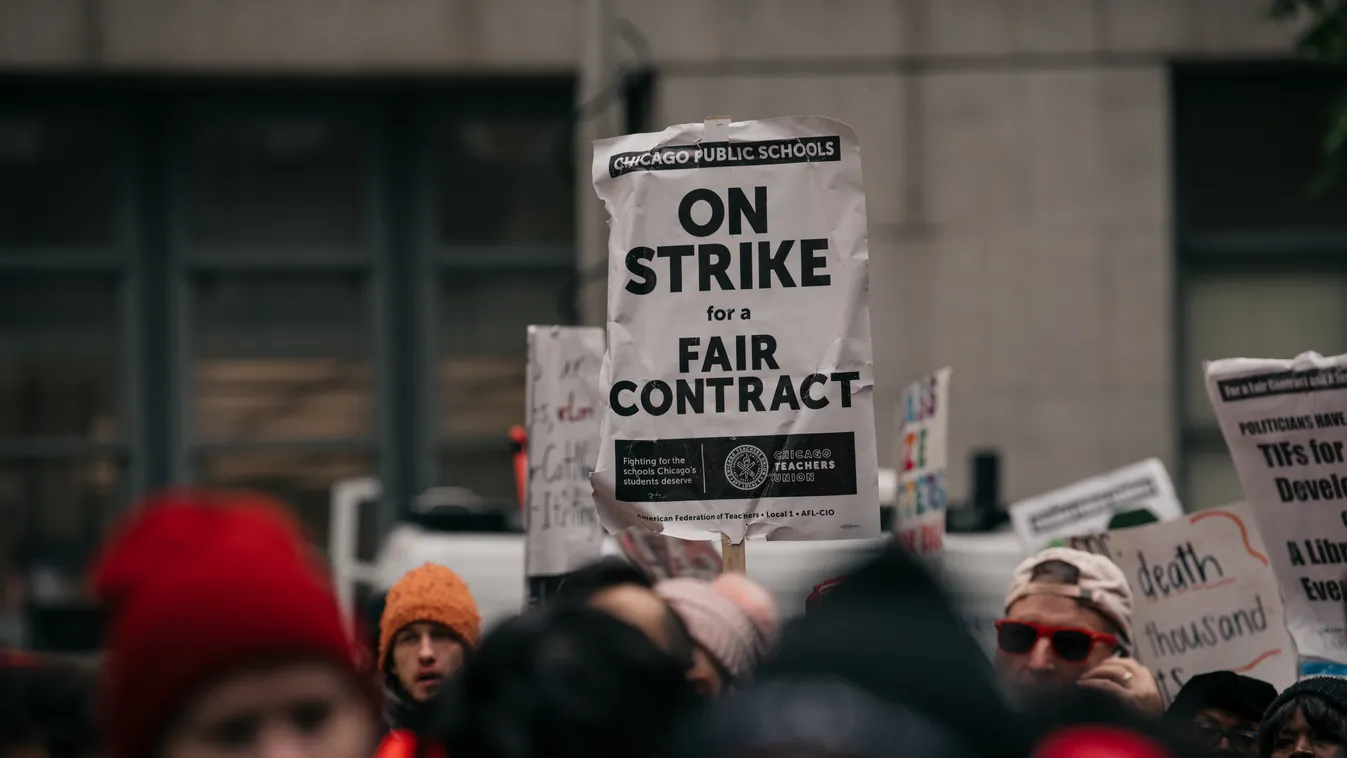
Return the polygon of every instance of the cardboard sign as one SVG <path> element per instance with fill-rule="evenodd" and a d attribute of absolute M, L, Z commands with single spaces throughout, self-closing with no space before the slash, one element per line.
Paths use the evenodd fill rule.
<path fill-rule="evenodd" d="M 751 535 L 775 539 L 877 538 L 879 526 L 868 293 L 868 247 L 859 147 L 852 129 L 831 119 L 812 117 L 730 123 L 721 119 L 596 142 L 592 183 L 610 213 L 608 339 L 602 382 L 607 402 L 600 455 L 593 478 L 600 515 L 611 532 L 637 527 L 689 540 L 705 540 L 724 532 L 734 544 Z"/>
<path fill-rule="evenodd" d="M 604 345 L 604 332 L 596 327 L 529 326 L 528 331 L 528 381 L 526 386 L 528 467 L 524 509 L 526 528 L 525 573 L 527 577 L 556 577 L 584 566 L 600 556 L 604 531 L 595 511 L 589 477 L 597 456 L 602 398 L 598 383 Z M 536 603 L 551 583 L 530 581 L 530 603 Z"/>
<path fill-rule="evenodd" d="M 1166 469 L 1160 460 L 1152 458 L 1075 484 L 1015 503 L 1010 508 L 1010 515 L 1016 534 L 1029 552 L 1034 552 L 1046 546 L 1053 538 L 1104 532 L 1113 516 L 1119 512 L 1143 509 L 1151 511 L 1160 522 L 1180 518 L 1183 512 Z"/>
<path fill-rule="evenodd" d="M 1182 519 L 1112 531 L 1104 534 L 1067 540 L 1070 546 L 1111 557 L 1125 573 L 1134 594 L 1134 653 L 1155 675 L 1167 704 L 1190 677 L 1211 671 L 1229 670 L 1269 682 L 1280 690 L 1297 681 L 1298 656 L 1287 626 L 1276 576 L 1271 567 L 1269 555 L 1247 505 L 1236 504 L 1192 514 Z"/>
<path fill-rule="evenodd" d="M 1227 359 L 1210 363 L 1206 366 L 1208 392 L 1247 499 L 1270 550 L 1271 563 L 1280 581 L 1290 628 L 1302 655 L 1347 663 L 1347 636 L 1344 632 L 1344 594 L 1340 583 L 1347 568 L 1347 355 L 1328 359 L 1311 352 L 1290 360 Z"/>
<path fill-rule="evenodd" d="M 909 551 L 921 555 L 939 552 L 943 545 L 946 516 L 946 477 L 948 454 L 949 388 L 952 369 L 947 367 L 933 373 L 907 387 L 898 414 L 898 432 L 895 444 L 899 482 L 896 517 L 894 527 L 897 538 Z"/>

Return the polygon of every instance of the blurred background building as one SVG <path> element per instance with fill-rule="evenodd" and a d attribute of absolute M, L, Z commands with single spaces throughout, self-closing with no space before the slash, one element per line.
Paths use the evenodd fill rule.
<path fill-rule="evenodd" d="M 892 409 L 904 383 L 939 365 L 954 365 L 953 458 L 987 447 L 1003 455 L 1004 496 L 1011 500 L 1155 454 L 1168 462 L 1191 509 L 1237 500 L 1241 493 L 1201 385 L 1202 359 L 1347 351 L 1347 188 L 1316 199 L 1307 195 L 1332 99 L 1347 78 L 1293 62 L 1293 30 L 1266 20 L 1259 0 L 616 0 L 610 25 L 599 36 L 577 0 L 3 0 L 0 4 L 0 561 L 40 591 L 45 575 L 67 590 L 113 512 L 147 489 L 178 481 L 263 487 L 291 500 L 321 537 L 331 483 L 346 476 L 379 476 L 395 505 L 431 484 L 456 484 L 508 501 L 514 494 L 507 426 L 523 421 L 525 325 L 601 320 L 603 248 L 582 232 L 594 203 L 577 143 L 599 132 L 657 128 L 721 113 L 742 119 L 817 112 L 850 122 L 861 136 L 869 202 L 880 461 L 891 459 Z M 968 473 L 956 462 L 951 497 L 968 495 Z"/>

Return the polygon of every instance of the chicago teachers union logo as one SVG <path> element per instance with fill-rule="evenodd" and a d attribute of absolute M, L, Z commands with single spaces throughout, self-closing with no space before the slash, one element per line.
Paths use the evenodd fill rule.
<path fill-rule="evenodd" d="M 761 486 L 767 478 L 769 470 L 769 462 L 765 453 L 756 446 L 744 444 L 734 448 L 725 459 L 724 470 L 727 481 L 735 488 L 746 491 L 754 490 Z"/>

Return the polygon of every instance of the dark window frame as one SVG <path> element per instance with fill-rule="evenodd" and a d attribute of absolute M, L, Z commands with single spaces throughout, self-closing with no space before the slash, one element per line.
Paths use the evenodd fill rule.
<path fill-rule="evenodd" d="M 1217 424 L 1190 424 L 1186 390 L 1194 372 L 1201 372 L 1201 366 L 1188 365 L 1189 349 L 1184 301 L 1190 283 L 1196 278 L 1209 273 L 1274 271 L 1278 272 L 1340 270 L 1347 275 L 1347 231 L 1310 228 L 1208 230 L 1193 228 L 1191 209 L 1195 188 L 1186 166 L 1180 121 L 1187 116 L 1186 98 L 1201 94 L 1204 86 L 1254 85 L 1295 79 L 1321 81 L 1326 88 L 1347 87 L 1347 71 L 1298 61 L 1254 61 L 1237 63 L 1182 60 L 1170 67 L 1171 184 L 1173 195 L 1174 282 L 1172 316 L 1175 325 L 1173 390 L 1174 432 L 1179 454 L 1178 487 L 1186 504 L 1192 483 L 1188 463 L 1188 452 L 1197 448 L 1210 452 L 1227 448 Z"/>
<path fill-rule="evenodd" d="M 124 467 L 126 502 L 157 487 L 193 480 L 196 456 L 217 451 L 371 452 L 386 494 L 380 520 L 385 529 L 415 494 L 439 480 L 439 457 L 445 444 L 435 425 L 434 368 L 438 360 L 437 278 L 459 271 L 528 274 L 539 269 L 574 270 L 574 245 L 530 246 L 478 244 L 446 250 L 434 238 L 433 199 L 430 195 L 429 122 L 438 113 L 492 111 L 557 116 L 560 107 L 569 115 L 574 93 L 572 76 L 422 78 L 418 77 L 291 77 L 172 75 L 98 76 L 15 72 L 0 76 L 0 110 L 99 106 L 115 113 L 126 131 L 121 153 L 130 185 L 123 194 L 124 248 L 120 256 L 82 251 L 38 250 L 0 254 L 0 276 L 92 271 L 115 272 L 122 280 L 125 444 L 88 443 L 66 439 L 0 439 L 0 461 L 116 454 Z M 190 409 L 192 276 L 199 271 L 359 271 L 368 277 L 377 423 L 372 439 L 212 441 L 195 439 Z M 282 259 L 264 250 L 197 255 L 186 250 L 180 190 L 184 168 L 178 128 L 184 118 L 276 109 L 307 113 L 331 110 L 361 113 L 373 123 L 370 254 L 366 260 L 343 255 Z M 508 450 L 506 430 L 501 430 L 500 449 Z"/>

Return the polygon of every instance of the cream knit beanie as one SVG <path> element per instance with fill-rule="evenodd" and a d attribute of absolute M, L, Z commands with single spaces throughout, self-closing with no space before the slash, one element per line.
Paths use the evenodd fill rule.
<path fill-rule="evenodd" d="M 760 659 L 766 652 L 762 636 L 747 613 L 731 600 L 717 591 L 706 581 L 688 578 L 677 578 L 658 582 L 654 591 L 679 615 L 696 643 L 710 656 L 738 683 L 747 680 Z"/>

